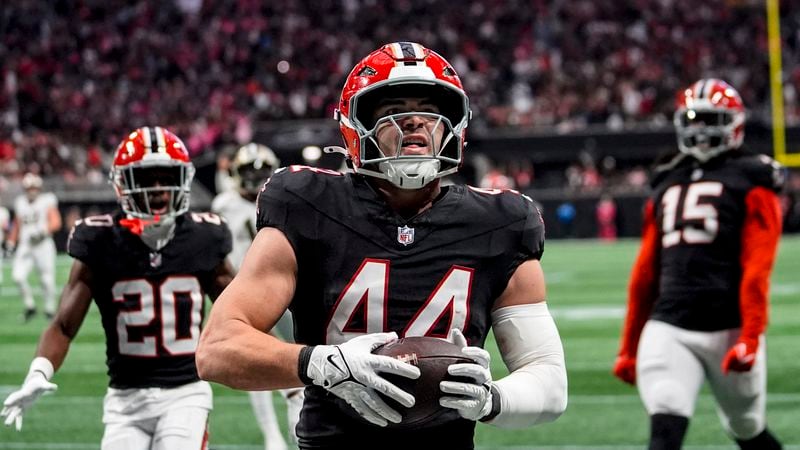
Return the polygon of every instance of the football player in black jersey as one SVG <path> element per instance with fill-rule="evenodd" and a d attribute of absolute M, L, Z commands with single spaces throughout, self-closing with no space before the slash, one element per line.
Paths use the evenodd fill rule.
<path fill-rule="evenodd" d="M 81 326 L 93 298 L 99 310 L 105 333 L 109 386 L 104 402 L 102 450 L 205 448 L 207 416 L 212 406 L 212 393 L 208 383 L 199 379 L 195 363 L 195 354 L 204 313 L 204 295 L 215 298 L 233 277 L 232 268 L 225 258 L 231 249 L 231 233 L 219 216 L 209 213 L 189 212 L 189 198 L 194 169 L 184 145 L 173 133 L 160 127 L 146 127 L 135 130 L 123 140 L 116 152 L 110 176 L 122 210 L 114 214 L 89 217 L 77 221 L 69 236 L 68 251 L 74 260 L 54 321 L 43 333 L 35 357 L 21 389 L 9 395 L 2 411 L 7 426 L 13 423 L 20 430 L 24 411 L 41 395 L 57 390 L 50 379 L 63 362 L 71 342 Z"/>
<path fill-rule="evenodd" d="M 651 421 L 650 449 L 680 449 L 700 389 L 707 379 L 717 402 L 721 424 L 742 449 L 777 450 L 782 447 L 766 426 L 766 358 L 764 334 L 767 323 L 769 278 L 781 232 L 781 212 L 776 192 L 783 187 L 784 169 L 767 156 L 747 153 L 742 148 L 746 112 L 739 94 L 727 83 L 718 79 L 702 79 L 679 93 L 675 122 L 680 153 L 654 167 L 652 198 L 646 203 L 641 249 L 631 274 L 626 317 L 614 374 L 627 383 L 636 384 Z"/>
<path fill-rule="evenodd" d="M 545 285 L 540 262 L 544 242 L 542 218 L 530 199 L 516 192 L 440 185 L 441 177 L 456 172 L 461 162 L 469 111 L 467 98 L 452 66 L 443 57 L 417 43 L 399 42 L 382 46 L 357 64 L 347 78 L 337 113 L 352 173 L 346 174 L 314 167 L 294 166 L 278 170 L 263 187 L 258 200 L 258 233 L 236 277 L 216 302 L 197 352 L 200 377 L 241 389 L 274 389 L 306 385 L 306 398 L 297 429 L 300 449 L 427 447 L 445 438 L 449 449 L 472 449 L 476 420 L 502 427 L 524 427 L 556 419 L 565 410 L 567 381 L 561 341 L 545 301 Z M 420 370 L 406 362 L 370 353 L 378 346 L 404 336 L 436 336 L 456 342 L 475 363 L 450 365 L 450 373 L 463 376 L 464 382 L 443 382 L 441 404 L 447 412 L 440 420 L 408 429 L 400 423 L 402 407 L 391 408 L 384 398 L 390 398 L 407 407 L 416 400 L 381 375 L 390 374 L 416 379 Z M 484 343 L 491 326 L 510 374 L 493 382 Z M 288 307 L 294 315 L 296 344 L 284 343 L 267 334 Z"/>

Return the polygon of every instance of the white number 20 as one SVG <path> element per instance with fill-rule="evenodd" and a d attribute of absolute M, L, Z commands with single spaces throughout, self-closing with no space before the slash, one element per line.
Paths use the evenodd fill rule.
<path fill-rule="evenodd" d="M 662 228 L 663 232 L 662 239 L 662 247 L 666 248 L 678 244 L 682 240 L 689 244 L 711 243 L 717 235 L 719 227 L 718 212 L 714 205 L 701 203 L 701 197 L 717 197 L 721 195 L 724 187 L 720 182 L 707 181 L 689 184 L 684 191 L 683 186 L 678 185 L 668 188 L 662 197 L 663 215 Z M 702 220 L 702 228 L 688 225 L 682 229 L 675 229 L 679 213 L 682 220 Z M 680 212 L 678 207 L 682 196 L 682 194 L 685 198 Z"/>
<path fill-rule="evenodd" d="M 137 309 L 125 310 L 118 314 L 116 324 L 120 354 L 130 356 L 153 357 L 157 356 L 157 339 L 155 335 L 145 336 L 139 341 L 131 341 L 129 337 L 129 327 L 146 326 L 158 317 L 160 323 L 161 345 L 170 355 L 184 355 L 194 353 L 199 340 L 203 295 L 199 281 L 192 275 L 166 278 L 157 289 L 160 300 L 158 310 L 156 312 L 155 287 L 145 279 L 126 280 L 115 283 L 112 288 L 113 302 L 123 302 L 137 297 Z M 180 307 L 179 302 L 192 302 L 186 307 Z"/>

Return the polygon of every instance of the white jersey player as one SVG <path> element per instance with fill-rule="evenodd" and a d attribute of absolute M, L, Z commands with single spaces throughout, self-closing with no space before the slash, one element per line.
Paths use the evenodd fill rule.
<path fill-rule="evenodd" d="M 240 148 L 234 156 L 231 166 L 233 172 L 232 181 L 236 189 L 223 191 L 216 196 L 212 203 L 212 210 L 225 218 L 233 236 L 233 244 L 229 259 L 233 266 L 238 270 L 255 235 L 256 201 L 260 188 L 280 163 L 273 151 L 264 145 L 252 143 Z M 277 422 L 271 391 L 251 391 L 249 393 L 255 414 L 265 439 L 265 450 L 286 450 L 287 446 Z M 300 388 L 280 391 L 287 403 L 287 418 L 291 438 L 295 437 L 295 430 L 303 400 L 303 392 Z M 282 318 L 278 324 L 279 332 L 284 339 L 292 340 L 291 316 Z"/>
<path fill-rule="evenodd" d="M 54 194 L 42 191 L 42 178 L 32 173 L 26 173 L 21 181 L 25 192 L 14 200 L 14 222 L 8 237 L 9 245 L 14 249 L 12 277 L 19 288 L 24 304 L 24 318 L 26 322 L 32 319 L 37 311 L 28 277 L 32 269 L 36 268 L 41 282 L 44 300 L 44 312 L 48 319 L 52 318 L 55 311 L 55 268 L 56 248 L 51 235 L 62 227 L 61 216 L 58 209 L 58 202 Z"/>

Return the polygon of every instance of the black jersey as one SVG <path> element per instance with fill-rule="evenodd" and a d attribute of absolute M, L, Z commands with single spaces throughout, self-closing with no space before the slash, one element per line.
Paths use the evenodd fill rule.
<path fill-rule="evenodd" d="M 91 292 L 100 312 L 105 333 L 109 386 L 116 388 L 165 387 L 176 386 L 199 380 L 195 364 L 195 351 L 204 314 L 204 298 L 213 286 L 216 268 L 231 250 L 231 233 L 219 216 L 208 213 L 186 213 L 176 218 L 175 234 L 168 244 L 158 252 L 151 250 L 141 239 L 119 224 L 123 212 L 117 214 L 88 217 L 78 221 L 69 236 L 68 254 L 90 266 L 93 276 Z"/>
<path fill-rule="evenodd" d="M 280 228 L 294 248 L 298 267 L 296 290 L 290 308 L 294 317 L 296 342 L 307 344 L 337 344 L 364 333 L 395 331 L 400 336 L 429 336 L 446 337 L 450 328 L 461 328 L 471 345 L 483 346 L 490 327 L 490 313 L 494 300 L 502 293 L 515 270 L 523 261 L 541 258 L 544 238 L 541 217 L 531 200 L 513 191 L 485 190 L 456 185 L 445 187 L 431 208 L 406 221 L 391 210 L 361 176 L 299 166 L 294 166 L 275 173 L 262 190 L 258 201 L 257 226 Z M 324 442 L 329 445 L 345 434 L 371 432 L 378 427 L 344 416 L 335 404 L 337 399 L 322 388 L 309 387 L 298 432 L 305 445 Z M 457 420 L 447 426 L 463 437 L 464 446 L 471 445 L 474 422 Z"/>
<path fill-rule="evenodd" d="M 659 274 L 659 293 L 651 317 L 689 330 L 710 331 L 740 327 L 739 292 L 741 276 L 740 254 L 743 240 L 742 229 L 746 216 L 745 200 L 748 193 L 757 186 L 779 191 L 783 182 L 783 168 L 769 157 L 736 151 L 730 151 L 703 164 L 689 157 L 682 158 L 677 165 L 666 165 L 667 170 L 656 171 L 653 181 L 655 216 L 660 238 Z"/>

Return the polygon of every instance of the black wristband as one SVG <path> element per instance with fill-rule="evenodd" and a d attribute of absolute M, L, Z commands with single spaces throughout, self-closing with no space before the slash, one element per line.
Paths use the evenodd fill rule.
<path fill-rule="evenodd" d="M 492 408 L 490 412 L 485 416 L 478 421 L 482 422 L 486 422 L 490 421 L 496 417 L 501 412 L 500 408 L 501 408 L 500 394 L 498 390 L 495 385 L 491 385 L 492 399 Z"/>
<path fill-rule="evenodd" d="M 298 361 L 298 375 L 301 381 L 306 385 L 313 385 L 313 381 L 307 374 L 309 362 L 310 362 L 311 354 L 313 352 L 314 346 L 304 346 L 300 351 Z"/>

